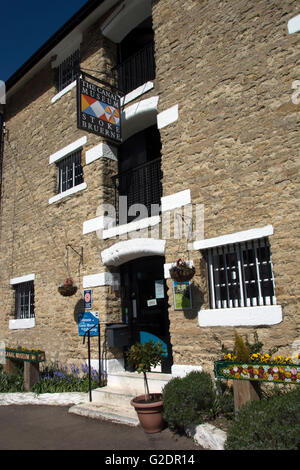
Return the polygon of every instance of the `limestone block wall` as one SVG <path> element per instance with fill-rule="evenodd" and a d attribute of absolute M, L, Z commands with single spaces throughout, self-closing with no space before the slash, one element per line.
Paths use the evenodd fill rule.
<path fill-rule="evenodd" d="M 277 301 L 283 308 L 284 321 L 278 325 L 259 329 L 259 336 L 267 347 L 276 345 L 289 354 L 292 342 L 299 337 L 299 290 L 297 286 L 299 271 L 296 253 L 298 249 L 299 223 L 296 216 L 299 184 L 299 104 L 291 103 L 292 85 L 300 73 L 297 64 L 299 35 L 288 35 L 287 21 L 300 11 L 295 1 L 270 2 L 266 1 L 210 2 L 188 0 L 184 4 L 178 0 L 172 2 L 153 1 L 153 17 L 160 112 L 178 104 L 178 121 L 161 129 L 164 196 L 190 188 L 192 203 L 205 205 L 205 239 L 271 224 L 274 228 L 274 235 L 270 237 Z M 228 345 L 232 345 L 233 328 L 201 328 L 197 326 L 197 310 L 202 306 L 200 301 L 196 309 L 189 313 L 170 310 L 171 332 L 175 363 L 207 364 L 219 350 L 215 335 Z M 192 253 L 197 263 L 196 288 L 204 289 L 203 306 L 209 307 L 205 276 L 201 254 Z M 174 260 L 177 247 L 170 243 L 167 246 L 167 263 Z M 251 329 L 241 328 L 240 333 L 250 335 Z"/>

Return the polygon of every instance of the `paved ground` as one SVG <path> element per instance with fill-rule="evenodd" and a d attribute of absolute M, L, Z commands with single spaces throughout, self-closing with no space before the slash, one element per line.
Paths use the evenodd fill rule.
<path fill-rule="evenodd" d="M 198 451 L 203 449 L 194 443 L 192 439 L 174 434 L 168 429 L 164 429 L 161 433 L 147 434 L 139 427 L 133 427 L 74 415 L 68 413 L 69 407 L 59 406 L 9 405 L 11 406 L 0 406 L 0 450 L 112 450 L 116 451 L 145 450 L 151 451 L 170 450 Z"/>

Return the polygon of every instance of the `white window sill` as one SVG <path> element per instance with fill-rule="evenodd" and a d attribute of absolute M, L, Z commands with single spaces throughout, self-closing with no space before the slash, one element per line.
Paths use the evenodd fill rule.
<path fill-rule="evenodd" d="M 28 319 L 19 319 L 9 320 L 9 328 L 10 330 L 21 329 L 27 329 L 35 327 L 35 318 L 30 318 Z"/>
<path fill-rule="evenodd" d="M 282 309 L 280 305 L 272 305 L 270 306 L 244 307 L 238 308 L 213 309 L 201 310 L 198 313 L 198 323 L 200 327 L 227 326 L 249 326 L 272 325 L 280 323 L 282 320 Z"/>
<path fill-rule="evenodd" d="M 51 99 L 51 103 L 55 103 L 58 100 L 64 95 L 74 88 L 77 84 L 77 81 L 75 80 L 58 93 Z"/>
<path fill-rule="evenodd" d="M 113 238 L 117 236 L 144 229 L 149 227 L 154 226 L 160 223 L 160 216 L 154 216 L 127 223 L 129 224 L 120 225 L 104 230 L 102 235 L 104 239 Z"/>
<path fill-rule="evenodd" d="M 49 199 L 49 204 L 52 204 L 57 202 L 64 198 L 74 194 L 87 188 L 87 184 L 86 183 L 82 183 L 82 184 L 75 186 L 63 192 L 56 195 Z"/>
<path fill-rule="evenodd" d="M 151 81 L 149 81 L 135 89 L 128 93 L 123 97 L 121 97 L 120 103 L 121 107 L 127 104 L 142 95 L 154 88 L 154 83 Z"/>

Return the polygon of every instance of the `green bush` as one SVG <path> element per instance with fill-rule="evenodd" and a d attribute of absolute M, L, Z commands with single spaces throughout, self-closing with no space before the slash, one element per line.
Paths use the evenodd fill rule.
<path fill-rule="evenodd" d="M 9 374 L 4 371 L 2 367 L 1 366 L 0 373 L 0 393 L 5 393 L 24 392 L 24 382 L 22 370 L 17 374 Z"/>
<path fill-rule="evenodd" d="M 250 402 L 243 406 L 237 414 L 228 431 L 227 438 L 225 445 L 225 450 L 300 450 L 300 387 L 296 386 L 294 390 L 288 393 L 284 393 L 267 399 L 263 399 L 258 402 Z"/>
<path fill-rule="evenodd" d="M 203 372 L 193 371 L 183 378 L 174 378 L 169 381 L 164 388 L 163 393 L 164 410 L 163 414 L 166 422 L 171 429 L 182 430 L 187 426 L 193 424 L 199 424 L 210 418 L 213 414 L 215 399 L 215 393 L 212 380 L 210 374 Z"/>

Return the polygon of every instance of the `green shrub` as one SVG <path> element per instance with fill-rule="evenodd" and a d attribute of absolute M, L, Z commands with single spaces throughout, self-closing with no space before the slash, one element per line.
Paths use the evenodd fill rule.
<path fill-rule="evenodd" d="M 5 393 L 24 392 L 24 382 L 22 370 L 17 374 L 9 374 L 4 371 L 2 367 L 0 370 L 0 393 Z"/>
<path fill-rule="evenodd" d="M 227 438 L 225 445 L 225 450 L 300 450 L 300 387 L 296 386 L 294 390 L 288 393 L 284 393 L 267 399 L 263 399 L 258 402 L 250 402 L 243 406 L 237 414 L 228 431 Z"/>
<path fill-rule="evenodd" d="M 187 426 L 193 424 L 199 424 L 207 420 L 212 416 L 215 399 L 215 394 L 212 380 L 210 374 L 203 372 L 193 371 L 183 378 L 173 378 L 166 385 L 163 391 L 164 413 L 164 418 L 168 425 L 171 429 L 182 430 Z"/>

